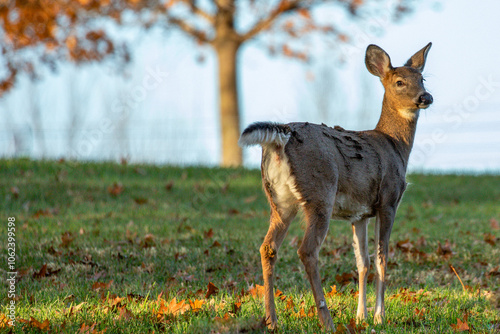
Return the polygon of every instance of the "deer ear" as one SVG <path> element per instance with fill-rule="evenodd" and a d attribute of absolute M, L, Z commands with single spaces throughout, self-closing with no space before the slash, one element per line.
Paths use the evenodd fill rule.
<path fill-rule="evenodd" d="M 423 71 L 425 64 L 428 52 L 430 49 L 432 45 L 432 43 L 428 43 L 424 48 L 417 52 L 406 62 L 405 66 L 408 66 L 416 69 L 421 72 Z"/>
<path fill-rule="evenodd" d="M 365 63 L 367 68 L 370 73 L 381 78 L 385 77 L 388 72 L 393 69 L 390 59 L 389 55 L 385 51 L 379 47 L 372 44 L 367 47 L 365 59 Z"/>

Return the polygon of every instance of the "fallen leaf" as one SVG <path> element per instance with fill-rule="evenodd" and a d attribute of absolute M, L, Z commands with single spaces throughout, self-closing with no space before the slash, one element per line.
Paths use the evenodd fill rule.
<path fill-rule="evenodd" d="M 193 312 L 197 312 L 201 310 L 202 305 L 204 304 L 205 300 L 199 300 L 195 299 L 193 302 L 190 298 L 189 301 L 189 303 L 190 307 Z"/>
<path fill-rule="evenodd" d="M 134 198 L 135 203 L 139 205 L 142 205 L 147 203 L 148 201 L 148 199 L 147 198 L 137 197 L 139 198 Z"/>
<path fill-rule="evenodd" d="M 106 331 L 106 329 L 101 330 L 103 331 L 99 331 L 95 328 L 97 325 L 98 324 L 94 322 L 93 324 L 89 326 L 84 323 L 82 325 L 78 333 L 81 334 L 104 334 Z"/>
<path fill-rule="evenodd" d="M 38 272 L 34 272 L 33 274 L 33 278 L 41 278 L 46 276 L 47 266 L 47 264 L 44 264 Z"/>
<path fill-rule="evenodd" d="M 171 191 L 172 190 L 174 185 L 174 181 L 172 181 L 168 182 L 165 186 L 165 188 L 167 191 Z"/>
<path fill-rule="evenodd" d="M 211 228 L 207 231 L 205 231 L 203 232 L 204 236 L 205 239 L 210 238 L 212 238 L 214 234 L 213 229 Z"/>
<path fill-rule="evenodd" d="M 469 331 L 470 329 L 468 325 L 467 320 L 463 321 L 462 320 L 458 318 L 457 320 L 457 324 L 451 324 L 450 326 L 457 332 Z"/>
<path fill-rule="evenodd" d="M 256 284 L 255 287 L 250 287 L 248 291 L 254 298 L 260 298 L 264 297 L 264 286 Z"/>
<path fill-rule="evenodd" d="M 360 333 L 366 329 L 367 325 L 367 324 L 363 322 L 362 324 L 357 325 L 355 319 L 353 318 L 351 318 L 348 325 L 346 326 L 350 334 L 355 334 Z"/>
<path fill-rule="evenodd" d="M 415 312 L 414 312 L 417 317 L 422 320 L 427 312 L 426 308 L 425 307 L 421 309 L 415 308 Z"/>
<path fill-rule="evenodd" d="M 235 316 L 236 315 L 241 311 L 241 307 L 242 303 L 240 302 L 234 302 L 236 303 L 232 304 L 231 309 L 231 314 L 232 312 Z"/>
<path fill-rule="evenodd" d="M 281 301 L 285 301 L 287 298 L 283 293 L 283 292 L 278 289 L 277 289 L 275 293 L 275 297 L 281 300 Z"/>
<path fill-rule="evenodd" d="M 41 210 L 37 210 L 33 215 L 33 218 L 37 219 L 43 216 L 48 217 L 52 217 L 55 213 L 56 215 L 58 210 L 54 209 L 44 209 L 46 210 L 39 209 Z"/>
<path fill-rule="evenodd" d="M 446 239 L 444 247 L 439 241 L 438 244 L 438 248 L 436 252 L 439 255 L 441 255 L 446 259 L 450 257 L 456 253 L 452 251 L 450 242 L 449 241 L 448 239 L 447 241 Z"/>
<path fill-rule="evenodd" d="M 46 320 L 42 322 L 40 322 L 33 317 L 31 316 L 30 318 L 29 325 L 33 327 L 37 328 L 43 331 L 48 331 L 50 328 L 50 323 L 48 319 L 44 319 Z"/>
<path fill-rule="evenodd" d="M 340 275 L 336 275 L 336 280 L 339 284 L 344 285 L 346 285 L 352 282 L 352 280 L 354 277 L 355 276 L 351 273 L 347 273 L 347 272 Z"/>
<path fill-rule="evenodd" d="M 401 250 L 402 252 L 407 253 L 405 252 L 410 252 L 414 247 L 413 243 L 408 240 L 410 239 L 405 239 L 407 240 L 400 241 L 397 243 L 396 248 Z"/>
<path fill-rule="evenodd" d="M 186 301 L 184 300 L 179 301 L 181 302 L 177 302 L 175 297 L 170 301 L 169 305 L 169 309 L 171 314 L 175 316 L 175 315 L 182 314 L 186 312 L 190 309 L 190 305 L 184 302 Z"/>
<path fill-rule="evenodd" d="M 338 294 L 339 294 L 337 290 L 337 289 L 336 285 L 332 285 L 334 286 L 331 286 L 331 291 L 326 294 L 327 297 L 332 297 Z"/>
<path fill-rule="evenodd" d="M 240 211 L 234 208 L 228 210 L 228 215 L 231 216 L 232 216 L 240 214 Z"/>
<path fill-rule="evenodd" d="M 0 329 L 6 328 L 8 327 L 12 327 L 12 324 L 11 319 L 7 318 L 4 313 L 0 313 Z"/>
<path fill-rule="evenodd" d="M 496 239 L 497 239 L 493 234 L 489 233 L 485 233 L 484 236 L 484 241 L 492 246 L 495 246 L 496 244 Z"/>
<path fill-rule="evenodd" d="M 100 290 L 105 290 L 109 289 L 109 288 L 113 282 L 113 280 L 111 280 L 107 283 L 101 282 L 97 282 L 93 283 L 93 284 L 91 288 L 93 290 L 99 291 Z"/>
<path fill-rule="evenodd" d="M 71 232 L 67 231 L 61 234 L 61 242 L 60 247 L 62 247 L 66 248 L 72 243 L 75 238 Z"/>
<path fill-rule="evenodd" d="M 133 318 L 133 314 L 131 311 L 127 309 L 125 305 L 118 307 L 118 319 L 122 319 L 129 320 L 132 318 Z"/>
<path fill-rule="evenodd" d="M 218 241 L 214 241 L 214 242 L 210 247 L 212 248 L 217 247 L 221 247 L 221 245 Z"/>
<path fill-rule="evenodd" d="M 112 184 L 114 185 L 108 187 L 108 192 L 111 196 L 116 197 L 121 194 L 124 190 L 124 188 L 122 184 L 120 183 L 116 183 L 116 182 Z"/>
<path fill-rule="evenodd" d="M 155 238 L 153 234 L 149 233 L 150 234 L 146 234 L 140 244 L 142 248 L 149 248 L 155 246 Z"/>
<path fill-rule="evenodd" d="M 207 291 L 205 297 L 206 299 L 213 295 L 217 294 L 219 290 L 212 282 L 209 282 L 209 283 L 207 287 Z"/>

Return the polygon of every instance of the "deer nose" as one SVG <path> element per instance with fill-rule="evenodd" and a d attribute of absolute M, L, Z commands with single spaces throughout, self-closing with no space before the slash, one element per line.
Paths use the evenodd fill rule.
<path fill-rule="evenodd" d="M 433 99 L 432 95 L 426 92 L 419 96 L 419 103 L 425 105 L 429 105 L 433 103 Z"/>

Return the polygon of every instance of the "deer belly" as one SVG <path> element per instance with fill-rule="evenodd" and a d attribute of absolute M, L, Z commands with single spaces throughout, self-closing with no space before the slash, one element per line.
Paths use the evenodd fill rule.
<path fill-rule="evenodd" d="M 339 192 L 336 196 L 332 215 L 332 219 L 347 220 L 353 222 L 357 221 L 374 216 L 373 210 L 370 205 L 365 203 L 361 203 L 350 196 Z"/>

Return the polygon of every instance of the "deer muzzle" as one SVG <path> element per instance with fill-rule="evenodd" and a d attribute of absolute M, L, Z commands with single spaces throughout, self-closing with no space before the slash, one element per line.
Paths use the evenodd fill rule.
<path fill-rule="evenodd" d="M 428 107 L 433 103 L 433 99 L 432 95 L 427 92 L 421 94 L 418 99 L 418 103 L 417 105 L 420 109 L 424 109 Z"/>

